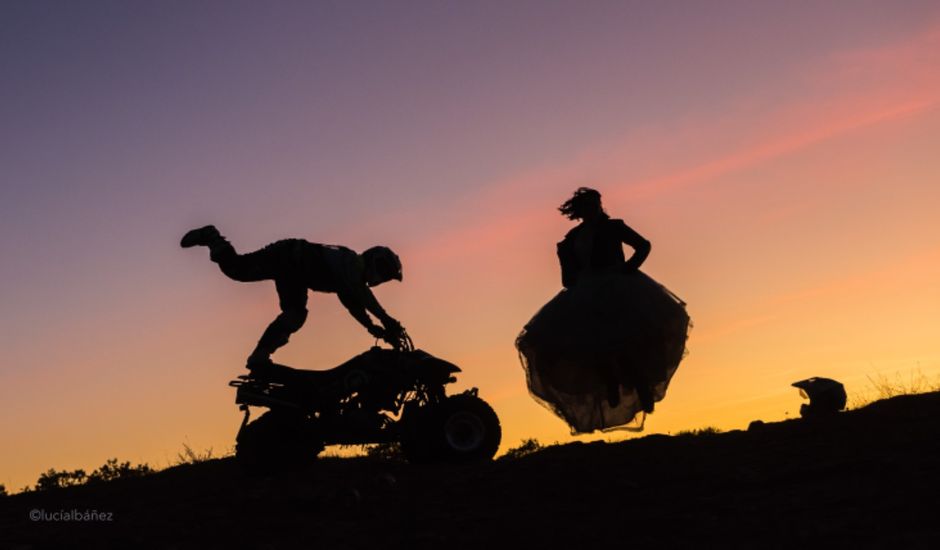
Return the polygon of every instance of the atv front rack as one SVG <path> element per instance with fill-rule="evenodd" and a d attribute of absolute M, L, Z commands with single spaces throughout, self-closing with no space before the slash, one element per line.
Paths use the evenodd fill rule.
<path fill-rule="evenodd" d="M 299 408 L 297 404 L 292 402 L 276 398 L 270 395 L 270 391 L 273 387 L 270 383 L 253 380 L 249 375 L 240 375 L 237 380 L 233 380 L 229 382 L 229 386 L 237 388 L 235 403 L 242 406 L 278 407 Z"/>

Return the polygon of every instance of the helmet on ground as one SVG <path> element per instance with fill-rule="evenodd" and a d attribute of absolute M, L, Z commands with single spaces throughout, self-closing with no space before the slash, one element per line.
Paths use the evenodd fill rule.
<path fill-rule="evenodd" d="M 790 385 L 799 389 L 802 396 L 810 400 L 809 404 L 801 404 L 800 413 L 803 417 L 827 415 L 835 413 L 846 408 L 847 395 L 843 385 L 835 380 L 821 377 L 815 377 L 796 382 Z"/>

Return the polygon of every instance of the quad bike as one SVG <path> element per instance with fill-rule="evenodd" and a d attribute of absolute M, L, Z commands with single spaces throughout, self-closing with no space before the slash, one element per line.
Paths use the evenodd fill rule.
<path fill-rule="evenodd" d="M 300 465 L 313 459 L 326 445 L 345 444 L 398 443 L 409 462 L 446 462 L 490 460 L 496 452 L 502 435 L 499 419 L 491 407 L 477 395 L 476 387 L 456 395 L 446 395 L 445 385 L 455 382 L 459 367 L 415 348 L 407 334 L 402 333 L 389 349 L 376 346 L 332 369 L 324 371 L 301 370 L 270 363 L 252 368 L 250 373 L 228 383 L 237 388 L 236 401 L 245 415 L 236 439 L 236 459 L 249 469 L 280 469 Z M 269 408 L 259 418 L 249 423 L 251 406 Z"/>

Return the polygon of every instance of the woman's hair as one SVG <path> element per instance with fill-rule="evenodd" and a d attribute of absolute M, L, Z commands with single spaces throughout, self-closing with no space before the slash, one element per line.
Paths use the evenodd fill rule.
<path fill-rule="evenodd" d="M 560 206 L 559 210 L 562 214 L 570 219 L 580 218 L 584 212 L 586 207 L 595 205 L 603 212 L 601 205 L 601 194 L 595 189 L 584 187 L 580 187 L 574 193 L 571 198 Z"/>

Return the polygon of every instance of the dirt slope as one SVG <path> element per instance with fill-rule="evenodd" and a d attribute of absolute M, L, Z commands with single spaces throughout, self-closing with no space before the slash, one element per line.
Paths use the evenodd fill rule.
<path fill-rule="evenodd" d="M 768 424 L 757 430 L 695 436 L 651 436 L 616 444 L 571 444 L 554 447 L 520 459 L 476 465 L 420 466 L 364 459 L 323 459 L 304 471 L 272 477 L 246 477 L 229 458 L 174 468 L 143 478 L 0 499 L 0 548 L 86 547 L 91 548 L 479 548 L 497 544 L 502 548 L 579 548 L 593 546 L 628 548 L 729 547 L 940 548 L 940 497 L 940 393 L 892 398 L 820 423 L 797 420 Z M 112 522 L 32 522 L 28 515 L 32 509 L 110 512 Z"/>

